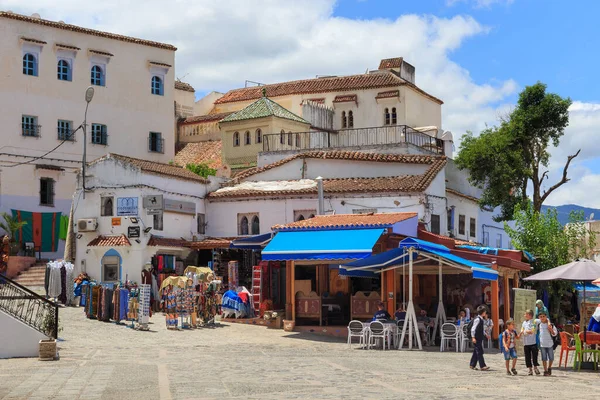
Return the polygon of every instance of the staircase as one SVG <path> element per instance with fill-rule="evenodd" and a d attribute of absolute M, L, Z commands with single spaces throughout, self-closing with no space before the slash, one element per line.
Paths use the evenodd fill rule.
<path fill-rule="evenodd" d="M 23 286 L 28 287 L 44 286 L 46 265 L 46 262 L 38 261 L 32 266 L 28 269 L 21 272 L 18 276 L 14 278 L 14 281 Z"/>

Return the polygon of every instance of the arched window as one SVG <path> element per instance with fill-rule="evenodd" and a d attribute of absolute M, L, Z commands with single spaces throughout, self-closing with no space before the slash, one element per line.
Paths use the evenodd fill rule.
<path fill-rule="evenodd" d="M 353 111 L 349 111 L 348 114 L 348 128 L 353 128 L 354 124 L 353 117 Z"/>
<path fill-rule="evenodd" d="M 94 65 L 91 69 L 91 84 L 93 85 L 100 86 L 104 86 L 105 84 L 104 73 L 103 68 L 97 65 Z"/>
<path fill-rule="evenodd" d="M 151 80 L 151 93 L 155 95 L 163 95 L 163 82 L 161 78 L 157 76 L 153 76 Z"/>
<path fill-rule="evenodd" d="M 280 133 L 280 144 L 285 144 L 285 131 L 282 129 Z"/>
<path fill-rule="evenodd" d="M 261 129 L 257 129 L 255 132 L 255 142 L 258 143 L 262 143 L 262 134 Z"/>
<path fill-rule="evenodd" d="M 240 221 L 239 232 L 240 235 L 248 235 L 249 233 L 248 219 L 245 215 Z"/>
<path fill-rule="evenodd" d="M 301 143 L 300 139 L 300 135 L 297 133 L 296 132 L 295 139 L 295 145 L 296 147 L 300 147 Z"/>
<path fill-rule="evenodd" d="M 58 80 L 69 81 L 71 81 L 71 69 L 69 63 L 65 60 L 59 60 L 57 64 L 57 76 Z"/>
<path fill-rule="evenodd" d="M 343 111 L 341 117 L 341 123 L 342 129 L 348 128 L 347 127 L 347 120 L 346 113 L 347 112 Z"/>
<path fill-rule="evenodd" d="M 259 218 L 258 216 L 254 216 L 252 219 L 251 234 L 256 235 L 260 234 L 260 227 Z"/>
<path fill-rule="evenodd" d="M 297 221 L 301 221 L 305 220 L 304 216 L 302 214 L 298 216 Z"/>
<path fill-rule="evenodd" d="M 36 57 L 32 54 L 28 53 L 23 56 L 23 74 L 32 76 L 36 76 L 38 75 L 37 68 L 37 61 Z"/>
<path fill-rule="evenodd" d="M 103 208 L 104 207 L 102 215 L 107 216 L 112 216 L 113 214 L 113 201 L 112 197 L 108 197 L 104 202 Z"/>
<path fill-rule="evenodd" d="M 245 132 L 244 141 L 245 145 L 250 145 L 251 143 L 251 141 L 250 132 L 248 131 Z"/>
<path fill-rule="evenodd" d="M 389 125 L 390 123 L 390 116 L 389 109 L 387 108 L 385 108 L 384 115 L 384 125 Z"/>
<path fill-rule="evenodd" d="M 397 117 L 396 108 L 394 107 L 393 109 L 392 107 L 391 122 L 393 125 L 397 124 Z"/>
<path fill-rule="evenodd" d="M 233 135 L 233 146 L 240 146 L 240 137 L 239 132 L 235 131 Z"/>
<path fill-rule="evenodd" d="M 310 214 L 309 219 L 312 218 L 316 217 L 315 216 L 314 214 Z"/>
<path fill-rule="evenodd" d="M 288 134 L 287 142 L 290 147 L 292 144 L 292 133 L 291 130 Z"/>

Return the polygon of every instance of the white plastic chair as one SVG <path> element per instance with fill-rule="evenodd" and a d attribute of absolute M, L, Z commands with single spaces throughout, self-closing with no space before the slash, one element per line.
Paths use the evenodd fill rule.
<path fill-rule="evenodd" d="M 368 330 L 368 349 L 370 349 L 372 345 L 376 344 L 375 340 L 381 338 L 382 340 L 383 349 L 385 349 L 387 338 L 388 340 L 388 335 L 383 323 L 378 321 L 374 321 L 370 323 Z"/>
<path fill-rule="evenodd" d="M 355 320 L 351 320 L 348 326 L 348 337 L 347 342 L 349 347 L 351 348 L 352 342 L 352 337 L 359 337 L 359 345 L 366 345 L 366 331 L 365 327 L 362 322 Z"/>
<path fill-rule="evenodd" d="M 460 328 L 459 334 L 460 342 L 460 346 L 461 352 L 465 352 L 467 347 L 469 346 L 470 340 L 468 334 L 468 326 L 467 324 L 463 324 Z"/>
<path fill-rule="evenodd" d="M 457 326 L 451 323 L 444 323 L 441 328 L 441 338 L 440 351 L 443 352 L 446 348 L 450 341 L 455 341 L 456 346 L 456 350 L 458 353 L 459 340 L 458 335 L 458 331 Z"/>

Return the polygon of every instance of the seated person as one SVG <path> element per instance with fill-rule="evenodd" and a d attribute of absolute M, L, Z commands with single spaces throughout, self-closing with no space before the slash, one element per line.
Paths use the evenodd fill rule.
<path fill-rule="evenodd" d="M 390 320 L 391 318 L 390 314 L 385 310 L 385 306 L 383 302 L 378 303 L 378 309 L 375 313 L 373 317 L 373 321 L 384 320 Z"/>
<path fill-rule="evenodd" d="M 395 319 L 398 320 L 404 320 L 406 317 L 406 312 L 403 306 L 400 304 L 398 308 L 395 313 Z"/>
<path fill-rule="evenodd" d="M 468 322 L 466 317 L 466 313 L 465 310 L 460 310 L 457 320 L 457 325 L 462 325 Z"/>
<path fill-rule="evenodd" d="M 420 313 L 420 314 L 417 318 L 417 322 L 418 324 L 422 342 L 426 344 L 426 330 L 428 326 L 433 326 L 433 320 L 427 316 L 427 311 L 421 308 Z"/>
<path fill-rule="evenodd" d="M 599 304 L 594 313 L 590 319 L 588 327 L 588 331 L 598 333 L 600 333 L 600 304 Z"/>

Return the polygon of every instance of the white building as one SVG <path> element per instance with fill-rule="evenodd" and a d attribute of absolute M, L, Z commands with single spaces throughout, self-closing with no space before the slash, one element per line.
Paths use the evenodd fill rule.
<path fill-rule="evenodd" d="M 77 271 L 85 271 L 94 279 L 103 282 L 113 282 L 128 279 L 139 281 L 141 269 L 156 255 L 171 255 L 183 260 L 190 251 L 186 242 L 204 237 L 206 225 L 204 196 L 219 186 L 216 180 L 208 180 L 198 176 L 190 171 L 176 166 L 137 159 L 111 153 L 89 164 L 85 198 L 81 198 L 81 190 L 76 191 L 76 205 L 74 214 L 76 250 L 75 264 Z"/>
<path fill-rule="evenodd" d="M 137 158 L 166 162 L 174 158 L 174 57 L 176 48 L 172 45 L 120 35 L 42 19 L 38 15 L 26 16 L 8 12 L 0 12 L 0 55 L 0 123 L 2 127 L 2 148 L 0 152 L 0 211 L 21 211 L 28 214 L 51 213 L 56 216 L 68 216 L 75 187 L 75 176 L 81 165 L 84 138 L 81 129 L 77 129 L 84 121 L 86 87 L 91 85 L 96 91 L 87 111 L 87 160 L 93 160 L 113 150 Z M 45 234 L 41 236 L 23 237 L 23 241 L 33 241 L 42 248 L 44 257 L 61 257 L 64 241 L 52 240 Z M 53 231 L 43 227 L 42 232 Z"/>

